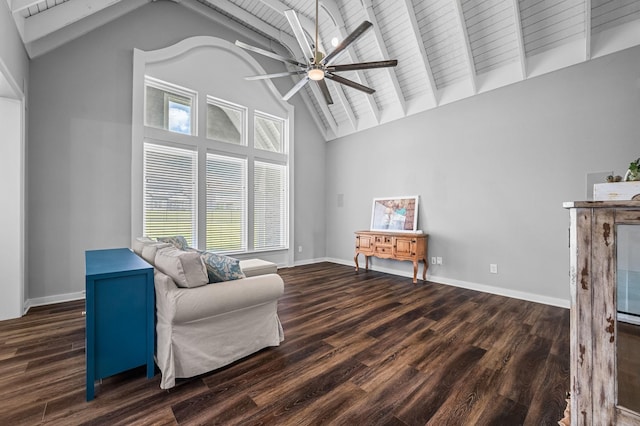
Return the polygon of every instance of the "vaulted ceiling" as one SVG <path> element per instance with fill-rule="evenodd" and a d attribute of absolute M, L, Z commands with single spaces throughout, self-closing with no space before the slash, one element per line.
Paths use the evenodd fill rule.
<path fill-rule="evenodd" d="M 374 27 L 357 40 L 337 62 L 344 63 L 397 59 L 398 67 L 344 72 L 339 75 L 377 90 L 372 96 L 328 80 L 333 105 L 327 105 L 316 84 L 307 84 L 300 93 L 326 139 L 330 140 L 445 104 L 640 44 L 640 0 L 320 0 L 319 17 L 319 47 L 326 52 L 332 51 L 331 39 L 342 40 L 365 20 L 372 22 Z M 7 0 L 28 53 L 33 58 L 69 40 L 151 1 L 147 0 Z M 296 11 L 310 41 L 314 39 L 315 0 L 173 0 L 207 16 L 225 17 L 258 33 L 282 54 L 290 55 L 305 63 L 284 12 L 291 9 Z M 293 86 L 301 77 L 286 77 Z"/>

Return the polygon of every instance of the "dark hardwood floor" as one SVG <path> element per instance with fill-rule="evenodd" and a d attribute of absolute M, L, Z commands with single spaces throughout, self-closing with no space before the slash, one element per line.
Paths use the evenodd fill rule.
<path fill-rule="evenodd" d="M 412 284 L 411 279 L 371 271 L 355 273 L 353 267 L 324 263 L 279 270 L 285 281 L 285 293 L 278 306 L 285 333 L 285 340 L 280 347 L 267 349 L 220 370 L 188 380 L 179 380 L 176 387 L 166 392 L 159 388 L 159 375 L 148 381 L 142 367 L 106 379 L 96 386 L 96 400 L 85 402 L 84 301 L 33 308 L 21 319 L 0 322 L 0 425 L 144 424 L 341 425 L 556 425 L 565 407 L 565 393 L 569 388 L 569 310 L 432 283 Z"/>

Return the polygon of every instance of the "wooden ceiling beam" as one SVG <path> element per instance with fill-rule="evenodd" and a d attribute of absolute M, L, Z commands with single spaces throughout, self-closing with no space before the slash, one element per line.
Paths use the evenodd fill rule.
<path fill-rule="evenodd" d="M 292 10 L 291 8 L 279 0 L 259 0 L 259 1 L 284 17 L 285 17 L 285 11 Z M 301 25 L 307 34 L 311 36 L 311 39 L 314 39 L 315 31 L 315 23 L 303 15 L 297 14 L 298 19 Z M 318 43 L 319 44 L 318 48 L 323 51 L 322 43 L 320 40 Z"/>
<path fill-rule="evenodd" d="M 591 38 L 592 26 L 591 22 L 592 8 L 592 4 L 591 0 L 585 0 L 584 4 L 585 10 L 585 60 L 590 60 L 592 55 L 592 42 Z"/>
<path fill-rule="evenodd" d="M 524 37 L 522 27 L 521 12 L 520 14 L 519 0 L 512 0 L 512 5 L 514 17 L 514 22 L 518 52 L 522 77 L 522 79 L 527 79 L 527 71 L 526 52 L 524 42 Z"/>
<path fill-rule="evenodd" d="M 470 79 L 472 90 L 474 94 L 478 93 L 477 88 L 477 78 L 475 65 L 467 29 L 466 22 L 461 4 L 461 0 L 454 0 L 454 8 L 456 13 L 456 17 L 462 39 L 463 44 L 465 48 L 464 51 L 470 74 Z"/>
<path fill-rule="evenodd" d="M 363 4 L 365 7 L 365 11 L 367 18 L 373 25 L 372 29 L 375 35 L 376 45 L 382 57 L 386 59 L 391 58 L 385 44 L 373 7 L 371 0 L 363 0 Z M 402 116 L 406 115 L 407 110 L 406 101 L 404 97 L 396 74 L 394 68 L 384 68 L 394 88 L 394 92 L 402 110 Z"/>
<path fill-rule="evenodd" d="M 91 15 L 101 10 L 118 3 L 123 0 L 70 0 L 25 19 L 23 40 L 25 44 L 35 41 L 51 34 L 54 32 Z"/>
<path fill-rule="evenodd" d="M 12 13 L 16 14 L 21 12 L 31 7 L 35 6 L 43 0 L 10 0 L 10 5 Z"/>
<path fill-rule="evenodd" d="M 197 12 L 217 21 L 216 17 L 221 15 L 215 9 L 220 10 L 229 15 L 235 17 L 240 21 L 245 23 L 247 27 L 253 28 L 259 32 L 276 41 L 282 45 L 290 55 L 295 56 L 295 52 L 294 48 L 297 44 L 294 38 L 280 30 L 268 24 L 254 15 L 226 0 L 206 0 L 213 7 L 209 7 L 196 0 L 183 0 L 179 3 Z M 261 42 L 250 35 L 248 38 Z M 225 20 L 230 20 L 225 16 Z"/>
<path fill-rule="evenodd" d="M 404 3 L 406 14 L 412 28 L 412 32 L 415 36 L 415 40 L 428 78 L 428 85 L 435 105 L 439 104 L 438 90 L 428 56 L 424 44 L 419 26 L 417 22 L 412 0 L 404 0 L 403 5 Z"/>

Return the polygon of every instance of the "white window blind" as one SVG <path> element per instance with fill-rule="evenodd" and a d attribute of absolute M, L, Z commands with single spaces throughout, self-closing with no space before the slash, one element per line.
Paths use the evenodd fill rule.
<path fill-rule="evenodd" d="M 208 153 L 206 165 L 207 202 L 206 241 L 206 249 L 218 252 L 235 252 L 246 251 L 247 245 L 246 231 L 247 227 L 247 184 L 247 160 L 238 158 Z"/>
<path fill-rule="evenodd" d="M 185 237 L 190 246 L 195 247 L 196 243 L 196 224 L 197 218 L 196 211 L 197 151 L 145 143 L 144 148 L 144 213 L 143 222 L 144 234 L 150 237 L 156 237 L 181 235 Z"/>
<path fill-rule="evenodd" d="M 281 249 L 288 248 L 287 209 L 287 193 L 286 166 L 257 161 L 255 161 L 254 166 L 254 248 L 259 250 L 266 249 Z"/>

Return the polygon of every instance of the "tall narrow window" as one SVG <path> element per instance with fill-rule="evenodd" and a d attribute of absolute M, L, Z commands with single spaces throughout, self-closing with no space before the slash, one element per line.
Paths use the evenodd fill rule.
<path fill-rule="evenodd" d="M 246 231 L 247 175 L 247 160 L 238 158 L 207 153 L 206 173 L 207 191 L 206 249 L 219 252 L 237 252 L 246 251 L 247 245 Z"/>
<path fill-rule="evenodd" d="M 190 246 L 196 246 L 196 209 L 197 151 L 144 143 L 144 191 L 143 220 L 144 234 L 151 237 L 156 237 L 180 235 L 185 237 Z"/>
<path fill-rule="evenodd" d="M 195 118 L 194 109 L 196 94 L 186 89 L 157 80 L 147 76 L 145 80 L 145 125 L 170 131 L 189 135 L 194 134 L 195 124 Z"/>
<path fill-rule="evenodd" d="M 207 138 L 217 140 L 224 142 L 242 145 L 246 145 L 246 108 L 208 96 L 207 99 Z"/>
<path fill-rule="evenodd" d="M 254 169 L 254 248 L 258 250 L 287 248 L 287 227 L 288 222 L 287 213 L 287 189 L 286 166 L 256 161 Z"/>
<path fill-rule="evenodd" d="M 256 112 L 254 122 L 254 144 L 255 148 L 279 153 L 283 153 L 284 141 L 283 135 L 284 123 L 282 119 L 265 114 Z"/>

